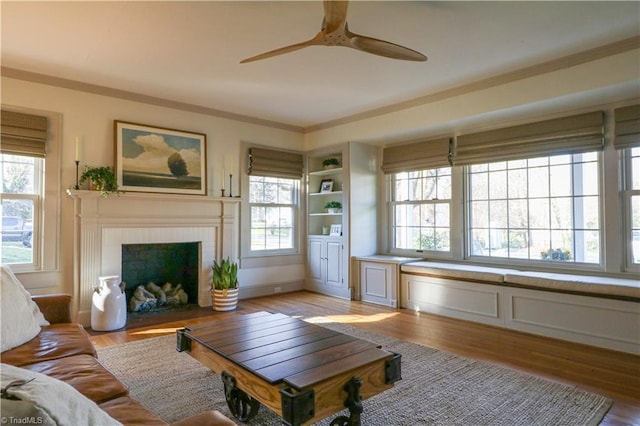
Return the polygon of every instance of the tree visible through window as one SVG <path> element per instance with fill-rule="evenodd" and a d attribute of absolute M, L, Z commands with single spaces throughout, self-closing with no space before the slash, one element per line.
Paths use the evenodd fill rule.
<path fill-rule="evenodd" d="M 39 209 L 42 190 L 41 175 L 43 160 L 39 158 L 16 155 L 0 154 L 0 164 L 2 179 L 2 263 L 21 264 L 34 264 L 34 243 L 38 242 L 34 236 L 39 228 L 34 218 L 39 218 Z"/>
<path fill-rule="evenodd" d="M 398 173 L 393 175 L 393 189 L 392 196 L 394 248 L 398 249 L 422 251 L 439 251 L 446 252 L 450 251 L 451 167 L 440 168 L 419 171 Z"/>
<path fill-rule="evenodd" d="M 471 256 L 481 256 L 542 261 L 575 262 L 595 264 L 600 262 L 599 172 L 598 165 L 598 154 L 594 153 L 563 155 L 492 163 L 469 166 L 468 171 L 469 193 L 468 197 L 469 227 L 469 251 Z"/>

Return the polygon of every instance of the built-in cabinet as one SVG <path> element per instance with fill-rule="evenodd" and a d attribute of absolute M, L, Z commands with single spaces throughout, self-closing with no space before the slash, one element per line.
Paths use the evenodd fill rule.
<path fill-rule="evenodd" d="M 354 289 L 359 291 L 359 296 L 356 294 L 355 298 L 366 302 L 378 304 L 396 308 L 399 307 L 400 281 L 400 268 L 403 264 L 416 261 L 421 259 L 386 255 L 374 255 L 372 256 L 360 256 L 354 258 L 354 269 L 353 274 L 356 283 Z"/>
<path fill-rule="evenodd" d="M 376 252 L 377 238 L 377 216 L 376 197 L 377 193 L 378 151 L 377 147 L 358 143 L 347 143 L 331 148 L 312 152 L 307 156 L 306 185 L 307 246 L 307 267 L 305 287 L 310 290 L 339 297 L 352 299 L 353 293 L 349 258 L 353 256 L 372 254 Z M 340 202 L 341 208 L 336 210 L 326 204 L 332 202 Z M 335 159 L 338 164 L 322 165 L 329 159 Z"/>
<path fill-rule="evenodd" d="M 313 285 L 317 288 L 333 287 L 338 291 L 344 287 L 343 264 L 344 264 L 343 243 L 341 238 L 336 238 L 320 236 L 310 236 L 308 239 L 307 252 L 308 250 L 308 278 L 313 281 Z"/>

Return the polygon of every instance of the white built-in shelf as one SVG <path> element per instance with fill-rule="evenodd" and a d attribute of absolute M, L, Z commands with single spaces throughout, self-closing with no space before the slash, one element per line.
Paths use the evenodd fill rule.
<path fill-rule="evenodd" d="M 328 213 L 324 212 L 326 213 L 310 213 L 309 216 L 341 216 L 342 214 L 342 212 L 338 213 Z"/>
<path fill-rule="evenodd" d="M 342 193 L 342 191 L 332 191 L 328 192 L 320 192 L 310 193 L 307 195 L 312 196 L 317 196 L 336 195 L 341 195 Z"/>
<path fill-rule="evenodd" d="M 326 175 L 330 175 L 343 172 L 341 167 L 338 168 L 329 169 L 325 169 L 316 171 L 312 171 L 308 173 L 309 175 L 320 176 Z"/>

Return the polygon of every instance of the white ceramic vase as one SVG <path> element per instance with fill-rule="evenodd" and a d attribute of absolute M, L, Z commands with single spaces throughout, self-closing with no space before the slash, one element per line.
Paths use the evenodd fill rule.
<path fill-rule="evenodd" d="M 124 283 L 121 283 L 119 275 L 99 277 L 99 286 L 95 287 L 92 299 L 91 322 L 92 329 L 99 331 L 107 331 L 119 329 L 125 326 L 127 317 L 127 310 L 126 295 L 124 289 Z"/>

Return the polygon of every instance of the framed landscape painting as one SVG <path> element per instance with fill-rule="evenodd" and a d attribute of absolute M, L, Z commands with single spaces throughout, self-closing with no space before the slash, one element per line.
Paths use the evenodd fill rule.
<path fill-rule="evenodd" d="M 119 189 L 123 191 L 132 191 L 200 195 L 206 195 L 206 134 L 150 126 L 115 120 L 114 125 L 116 152 L 116 172 Z"/>

